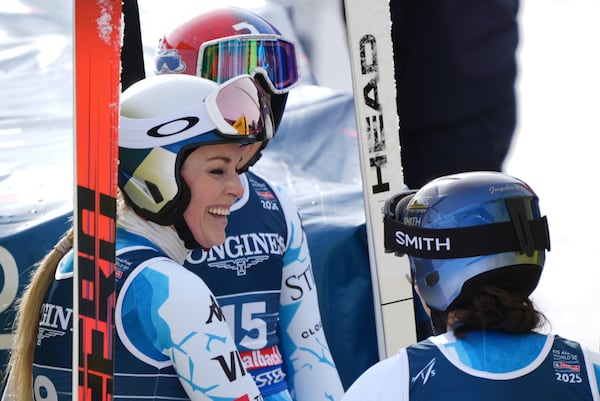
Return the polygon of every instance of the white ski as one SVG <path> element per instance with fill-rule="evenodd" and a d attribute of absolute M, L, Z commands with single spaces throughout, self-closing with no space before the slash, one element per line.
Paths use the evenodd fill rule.
<path fill-rule="evenodd" d="M 345 5 L 357 125 L 359 150 L 364 194 L 369 253 L 377 330 L 379 357 L 383 359 L 396 353 L 399 349 L 417 341 L 409 265 L 407 257 L 400 258 L 384 250 L 382 209 L 387 198 L 404 189 L 400 149 L 399 124 L 396 108 L 396 92 L 389 0 L 345 0 Z"/>

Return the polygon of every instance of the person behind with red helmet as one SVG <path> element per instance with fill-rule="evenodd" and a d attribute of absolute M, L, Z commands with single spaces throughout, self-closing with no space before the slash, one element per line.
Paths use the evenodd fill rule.
<path fill-rule="evenodd" d="M 259 145 L 249 145 L 240 167 L 244 193 L 232 207 L 224 244 L 207 250 L 199 248 L 188 254 L 185 266 L 203 279 L 215 294 L 233 332 L 236 343 L 246 367 L 253 376 L 264 398 L 270 401 L 288 401 L 341 400 L 344 390 L 323 330 L 307 240 L 295 203 L 280 187 L 247 169 L 259 159 L 261 150 L 269 141 L 264 141 Z M 154 61 L 156 74 L 190 74 L 220 82 L 241 74 L 249 74 L 255 77 L 270 97 L 275 127 L 281 122 L 289 90 L 300 81 L 294 42 L 283 37 L 272 24 L 249 10 L 230 7 L 222 7 L 190 17 L 170 27 L 159 42 Z"/>
<path fill-rule="evenodd" d="M 289 92 L 300 80 L 295 44 L 282 36 L 278 29 L 264 19 L 248 10 L 230 7 L 212 10 L 193 17 L 171 27 L 160 41 L 154 59 L 154 74 L 181 73 L 200 76 L 220 83 L 238 75 L 245 74 L 256 75 L 271 96 L 271 104 L 276 129 L 280 124 Z M 249 159 L 242 165 L 242 169 L 249 167 L 257 161 L 260 156 L 259 148 L 265 147 L 268 142 L 262 142 L 262 147 L 257 142 L 254 152 L 249 152 Z"/>

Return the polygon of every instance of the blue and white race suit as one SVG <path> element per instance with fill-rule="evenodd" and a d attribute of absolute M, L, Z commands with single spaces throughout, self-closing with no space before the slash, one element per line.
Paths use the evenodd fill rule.
<path fill-rule="evenodd" d="M 546 335 L 535 333 L 520 335 L 496 331 L 477 331 L 468 333 L 466 338 L 456 339 L 452 333 L 436 336 L 402 349 L 399 353 L 374 365 L 358 378 L 345 395 L 343 401 L 418 401 L 433 400 L 466 401 L 475 400 L 498 401 L 523 401 L 540 400 L 551 401 L 600 400 L 600 353 L 583 348 L 577 343 L 555 335 Z"/>
<path fill-rule="evenodd" d="M 142 222 L 140 232 L 144 232 L 144 237 L 121 228 L 117 230 L 116 306 L 114 315 L 116 330 L 114 349 L 114 400 L 168 400 L 219 401 L 228 400 L 253 401 L 263 399 L 251 376 L 245 369 L 226 322 L 213 294 L 200 278 L 186 269 L 174 259 L 182 263 L 187 251 L 172 228 L 158 227 L 149 222 Z M 34 358 L 33 381 L 35 400 L 72 400 L 72 309 L 73 259 L 71 251 L 59 264 L 54 282 L 47 295 L 43 306 Z M 168 248 L 177 252 L 164 252 Z"/>
<path fill-rule="evenodd" d="M 226 230 L 227 237 L 223 245 L 206 250 L 199 249 L 189 253 L 184 265 L 202 279 L 214 293 L 231 328 L 246 368 L 253 376 L 266 401 L 339 401 L 343 394 L 343 387 L 329 349 L 321 321 L 317 293 L 306 236 L 294 202 L 280 187 L 276 187 L 251 171 L 241 175 L 245 193 L 232 207 Z"/>

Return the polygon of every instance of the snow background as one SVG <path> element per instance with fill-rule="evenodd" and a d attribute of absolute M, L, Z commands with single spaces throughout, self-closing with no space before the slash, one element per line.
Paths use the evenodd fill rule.
<path fill-rule="evenodd" d="M 600 2 L 593 0 L 565 1 L 552 0 L 541 2 L 522 2 L 521 24 L 520 73 L 517 85 L 519 102 L 518 127 L 510 156 L 505 164 L 506 171 L 527 181 L 539 193 L 542 212 L 548 215 L 551 233 L 552 250 L 548 255 L 545 271 L 533 298 L 551 321 L 555 332 L 579 341 L 597 350 L 600 338 L 600 271 L 596 254 L 595 227 L 600 224 L 600 216 L 596 213 L 594 197 L 599 194 L 594 181 L 600 165 L 594 136 L 600 134 L 600 53 L 597 41 L 600 36 L 600 26 L 597 22 L 600 15 Z"/>
<path fill-rule="evenodd" d="M 600 133 L 600 47 L 597 42 L 600 37 L 600 0 L 521 1 L 518 94 L 518 125 L 511 152 L 505 164 L 505 171 L 527 181 L 540 196 L 542 212 L 548 215 L 553 249 L 548 255 L 544 275 L 532 298 L 552 322 L 552 331 L 596 349 L 600 349 L 600 272 L 595 256 L 595 226 L 600 224 L 594 200 L 598 192 L 593 181 L 599 165 L 594 136 Z M 71 63 L 70 23 L 71 0 L 2 0 L 0 4 L 0 175 L 0 223 L 9 224 L 28 219 L 64 204 L 71 196 L 71 167 L 63 161 L 71 156 L 70 144 L 55 139 L 70 130 L 72 85 L 70 73 Z M 310 80 L 309 68 L 318 83 L 340 91 L 351 91 L 350 71 L 339 0 L 283 0 L 278 2 L 292 13 L 297 32 L 283 32 L 301 39 L 308 57 L 303 68 L 306 78 Z M 155 44 L 166 28 L 181 17 L 205 7 L 211 3 L 188 0 L 139 0 L 148 76 Z M 30 17 L 41 7 L 52 17 L 46 20 Z M 236 5 L 260 7 L 263 3 L 256 0 L 239 0 Z M 34 136 L 36 145 L 23 152 L 21 148 Z M 220 5 L 236 2 L 220 1 Z"/>

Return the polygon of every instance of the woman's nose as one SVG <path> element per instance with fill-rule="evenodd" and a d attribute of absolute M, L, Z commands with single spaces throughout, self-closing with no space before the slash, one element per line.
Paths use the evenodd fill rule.
<path fill-rule="evenodd" d="M 232 175 L 229 181 L 228 189 L 229 193 L 237 199 L 243 195 L 243 187 L 240 178 L 239 173 L 238 175 L 237 172 L 233 174 Z"/>

